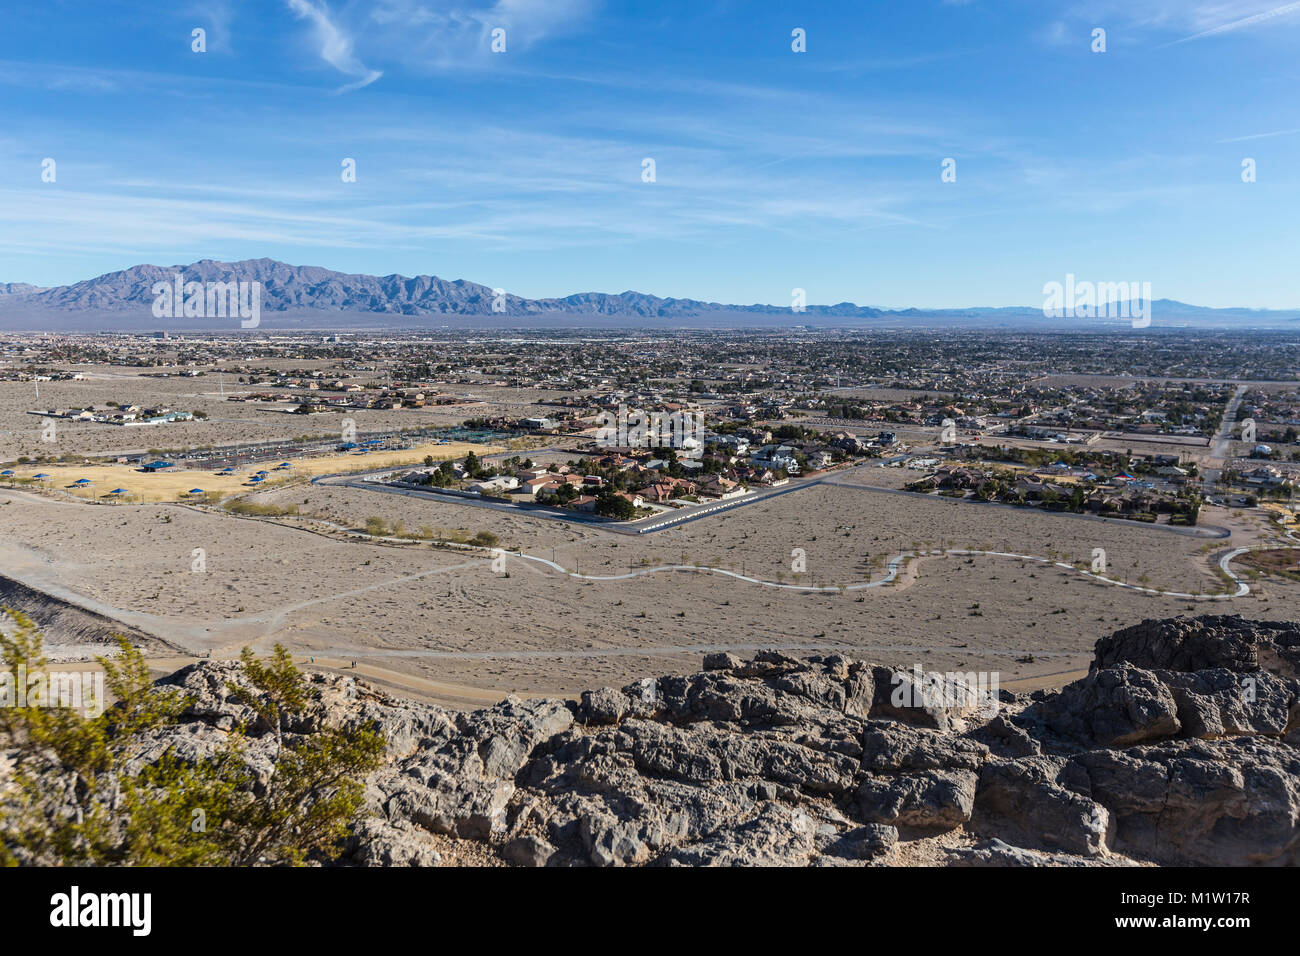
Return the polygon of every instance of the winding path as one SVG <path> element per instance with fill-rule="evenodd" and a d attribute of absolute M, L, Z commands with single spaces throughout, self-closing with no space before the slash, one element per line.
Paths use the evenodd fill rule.
<path fill-rule="evenodd" d="M 465 549 L 491 554 L 493 558 L 506 557 L 533 562 L 578 580 L 599 581 L 621 581 L 664 572 L 699 572 L 715 574 L 763 587 L 806 592 L 835 593 L 867 590 L 884 587 L 898 580 L 900 572 L 910 560 L 951 555 L 997 557 L 1028 561 L 1073 572 L 1097 582 L 1152 595 L 1182 599 L 1209 601 L 1237 599 L 1251 593 L 1249 586 L 1231 569 L 1230 562 L 1241 554 L 1254 550 L 1268 549 L 1272 546 L 1241 547 L 1225 553 L 1216 564 L 1237 586 L 1235 593 L 1197 594 L 1131 584 L 1046 557 L 1006 551 L 955 548 L 903 551 L 892 557 L 887 564 L 885 575 L 879 579 L 842 585 L 816 585 L 767 580 L 727 569 L 691 564 L 671 564 L 637 569 L 618 574 L 590 574 L 569 570 L 553 560 L 522 552 L 460 544 Z M 335 530 L 372 541 L 409 545 L 413 543 L 411 539 L 386 536 L 373 536 L 321 519 L 306 519 L 319 522 Z M 482 561 L 456 565 L 457 569 L 488 563 L 486 556 Z M 390 582 L 394 583 L 436 572 L 422 572 Z M 328 601 L 331 597 L 305 602 L 302 606 Z M 360 590 L 374 590 L 381 583 Z M 1289 539 L 1298 540 L 1290 532 L 1286 532 Z"/>
<path fill-rule="evenodd" d="M 1011 552 L 952 548 L 900 552 L 889 561 L 886 575 L 880 579 L 844 585 L 819 586 L 764 580 L 725 569 L 683 564 L 656 566 L 613 575 L 593 575 L 567 570 L 557 563 L 541 557 L 517 552 L 499 552 L 518 558 L 539 563 L 574 578 L 596 581 L 610 581 L 625 580 L 656 573 L 675 571 L 705 572 L 717 574 L 765 587 L 810 592 L 836 593 L 884 587 L 895 582 L 901 569 L 909 560 L 950 555 L 1000 557 L 1034 562 L 1073 572 L 1098 582 L 1153 595 L 1194 600 L 1224 600 L 1243 597 L 1250 593 L 1250 587 L 1227 566 L 1232 559 L 1253 548 L 1242 547 L 1225 554 L 1217 564 L 1238 586 L 1237 591 L 1229 594 L 1197 594 L 1145 587 L 1116 580 L 1094 572 L 1080 569 L 1068 563 L 1037 556 Z"/>

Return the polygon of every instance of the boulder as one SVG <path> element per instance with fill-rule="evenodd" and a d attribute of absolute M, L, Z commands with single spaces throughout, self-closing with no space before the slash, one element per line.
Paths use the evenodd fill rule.
<path fill-rule="evenodd" d="M 858 811 L 864 821 L 895 826 L 950 829 L 966 824 L 970 820 L 978 777 L 976 773 L 969 771 L 940 771 L 928 770 L 905 775 L 864 778 L 858 793 Z"/>
<path fill-rule="evenodd" d="M 982 836 L 1002 838 L 1017 845 L 1058 850 L 1085 856 L 1105 855 L 1108 851 L 1107 840 L 1113 825 L 1108 810 L 1095 801 L 1057 783 L 1065 762 L 1058 759 L 1038 757 L 1015 761 L 995 760 L 985 765 L 980 775 L 971 818 L 972 829 Z"/>
<path fill-rule="evenodd" d="M 1153 673 L 1128 664 L 1122 664 L 1112 668 L 1094 670 L 1083 679 L 1066 686 L 1061 692 L 1033 705 L 1025 714 L 1028 719 L 1038 721 L 1054 734 L 1085 746 L 1121 747 L 1140 742 L 1174 736 L 1180 729 L 1177 704 L 1169 688 Z"/>

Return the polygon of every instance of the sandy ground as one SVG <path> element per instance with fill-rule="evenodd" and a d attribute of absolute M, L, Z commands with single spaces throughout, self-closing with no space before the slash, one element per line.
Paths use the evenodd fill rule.
<path fill-rule="evenodd" d="M 141 370 L 100 366 L 67 366 L 93 377 L 80 381 L 40 382 L 21 382 L 0 382 L 0 461 L 12 461 L 20 457 L 101 456 L 242 442 L 287 440 L 303 436 L 341 436 L 344 419 L 351 419 L 360 433 L 459 425 L 469 418 L 500 415 L 518 417 L 545 413 L 534 403 L 539 399 L 556 399 L 565 393 L 476 385 L 446 385 L 441 390 L 455 397 L 460 404 L 400 410 L 343 409 L 304 416 L 291 413 L 293 406 L 227 401 L 226 396 L 250 393 L 287 391 L 268 385 L 239 385 L 236 375 L 226 372 L 219 386 L 217 373 L 210 371 L 199 377 L 147 377 Z M 207 414 L 208 420 L 144 426 L 120 426 L 55 419 L 55 442 L 42 441 L 43 417 L 28 412 L 56 408 L 104 407 L 111 401 Z M 290 393 L 306 397 L 315 393 L 304 390 Z"/>
<path fill-rule="evenodd" d="M 1267 541 L 1275 533 L 1265 522 L 1207 507 L 1202 523 L 1230 528 L 1231 538 L 1210 541 L 1154 528 L 882 492 L 842 484 L 813 487 L 643 539 L 442 501 L 306 484 L 259 493 L 254 500 L 298 505 L 302 517 L 284 522 L 235 517 L 181 504 L 123 505 L 110 509 L 0 489 L 0 573 L 131 624 L 189 653 L 231 657 L 246 643 L 262 651 L 278 641 L 325 667 L 358 664 L 361 673 L 419 696 L 463 706 L 513 693 L 570 695 L 600 684 L 623 684 L 642 675 L 693 672 L 708 650 L 780 647 L 796 652 L 836 651 L 898 666 L 998 672 L 1005 685 L 1021 690 L 1070 680 L 1086 668 L 1096 638 L 1147 617 L 1220 612 L 1272 619 L 1300 616 L 1300 585 L 1268 578 L 1252 583 L 1253 594 L 1233 601 L 1199 602 L 1126 590 L 1059 569 L 1008 558 L 946 555 L 913 560 L 895 584 L 870 590 L 822 593 L 765 587 L 704 571 L 664 571 L 616 581 L 588 581 L 509 555 L 500 574 L 484 552 L 348 539 L 307 517 L 354 527 L 373 515 L 411 527 L 494 532 L 504 544 L 585 574 L 609 576 L 675 562 L 730 569 L 774 582 L 835 586 L 881 579 L 887 558 L 916 546 L 1008 550 L 1086 563 L 1102 547 L 1114 577 L 1180 591 L 1219 587 L 1212 561 L 1231 548 Z M 867 483 L 878 469 L 853 473 Z M 807 569 L 797 577 L 798 548 Z"/>
<path fill-rule="evenodd" d="M 259 471 L 267 472 L 261 484 L 272 487 L 296 483 L 313 476 L 378 469 L 405 464 L 420 464 L 427 455 L 437 460 L 460 458 L 472 451 L 479 455 L 503 451 L 503 446 L 451 442 L 444 444 L 430 443 L 403 450 L 331 455 L 316 457 L 287 456 L 292 468 L 282 469 L 279 462 L 253 464 L 237 469 L 233 475 L 225 476 L 211 470 L 178 467 L 150 474 L 128 464 L 99 464 L 93 465 L 51 464 L 20 466 L 12 469 L 16 475 L 4 480 L 14 488 L 35 484 L 42 490 L 70 494 L 85 500 L 103 503 L 146 503 L 193 499 L 215 501 L 227 496 L 257 490 L 257 484 L 250 481 Z M 83 479 L 92 482 L 85 487 L 75 483 Z M 49 478 L 36 480 L 37 474 L 46 474 Z"/>

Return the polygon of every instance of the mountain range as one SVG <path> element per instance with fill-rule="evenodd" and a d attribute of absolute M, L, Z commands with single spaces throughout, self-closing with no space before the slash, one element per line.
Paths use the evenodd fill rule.
<path fill-rule="evenodd" d="M 798 314 L 788 305 L 753 304 L 741 305 L 663 297 L 632 291 L 615 294 L 584 292 L 560 298 L 529 299 L 507 293 L 498 296 L 492 287 L 460 279 L 448 281 L 432 275 L 417 276 L 348 274 L 313 266 L 295 266 L 267 258 L 228 262 L 205 259 L 192 264 L 167 267 L 143 264 L 63 286 L 43 288 L 20 282 L 0 283 L 0 327 L 15 329 L 47 326 L 91 328 L 200 327 L 227 324 L 219 320 L 174 319 L 161 322 L 152 314 L 155 282 L 171 282 L 178 272 L 185 282 L 261 282 L 261 312 L 292 317 L 294 326 L 311 325 L 311 316 L 330 318 L 321 324 L 340 325 L 350 316 L 366 325 L 426 325 L 432 320 L 471 317 L 490 322 L 563 316 L 569 325 L 584 318 L 663 320 L 714 319 L 743 324 L 747 319 L 769 324 L 773 318 L 798 324 L 919 324 L 927 323 L 1000 324 L 1045 321 L 1040 307 L 890 310 L 847 303 L 808 306 Z M 1293 328 L 1300 319 L 1300 310 L 1212 309 L 1160 298 L 1151 305 L 1154 319 L 1200 326 Z"/>

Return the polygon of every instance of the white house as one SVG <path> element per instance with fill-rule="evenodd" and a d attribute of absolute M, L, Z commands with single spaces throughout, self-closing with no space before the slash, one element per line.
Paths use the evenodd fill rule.
<path fill-rule="evenodd" d="M 512 476 L 500 476 L 473 483 L 468 486 L 468 490 L 477 492 L 481 494 L 495 494 L 500 492 L 513 490 L 519 486 L 519 480 Z"/>

